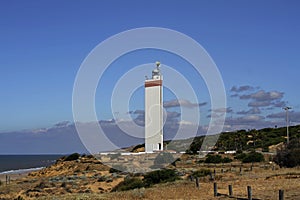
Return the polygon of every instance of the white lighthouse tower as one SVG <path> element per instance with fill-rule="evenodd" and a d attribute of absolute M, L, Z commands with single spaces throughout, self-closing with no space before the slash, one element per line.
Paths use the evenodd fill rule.
<path fill-rule="evenodd" d="M 162 89 L 162 81 L 163 79 L 160 70 L 160 62 L 156 62 L 156 68 L 152 72 L 152 78 L 145 81 L 145 152 L 149 153 L 155 151 L 159 150 L 163 150 L 163 106 L 162 104 L 163 100 Z"/>

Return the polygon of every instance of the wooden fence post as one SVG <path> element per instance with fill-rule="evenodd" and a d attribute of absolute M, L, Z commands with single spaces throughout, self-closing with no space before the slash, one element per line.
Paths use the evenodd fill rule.
<path fill-rule="evenodd" d="M 218 183 L 214 182 L 214 195 L 215 197 L 218 196 L 217 188 L 217 184 Z"/>
<path fill-rule="evenodd" d="M 233 195 L 232 185 L 228 185 L 229 195 L 231 198 Z"/>
<path fill-rule="evenodd" d="M 284 190 L 279 190 L 279 200 L 284 200 Z"/>
<path fill-rule="evenodd" d="M 251 186 L 247 186 L 248 200 L 252 200 L 252 191 Z"/>
<path fill-rule="evenodd" d="M 196 177 L 196 186 L 199 190 L 200 186 L 199 181 L 199 177 Z"/>

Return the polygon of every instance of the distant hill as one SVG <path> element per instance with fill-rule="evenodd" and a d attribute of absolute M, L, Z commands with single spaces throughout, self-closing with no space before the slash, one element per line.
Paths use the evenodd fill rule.
<path fill-rule="evenodd" d="M 258 130 L 254 129 L 250 130 L 241 130 L 230 132 L 224 132 L 218 135 L 218 139 L 215 145 L 210 149 L 219 151 L 242 150 L 249 150 L 258 149 L 265 152 L 272 151 L 276 149 L 276 145 L 286 142 L 286 127 L 282 127 L 278 128 L 266 128 Z M 206 136 L 200 136 L 183 140 L 171 141 L 167 141 L 165 142 L 167 150 L 185 151 L 185 149 L 187 153 L 195 154 L 199 151 L 204 139 Z M 300 135 L 300 125 L 289 127 L 290 140 L 298 139 L 299 141 Z M 211 137 L 216 137 L 216 135 L 212 136 L 207 136 L 207 139 Z"/>

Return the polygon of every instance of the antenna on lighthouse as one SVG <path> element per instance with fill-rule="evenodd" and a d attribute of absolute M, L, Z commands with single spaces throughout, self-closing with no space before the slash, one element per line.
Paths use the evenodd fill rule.
<path fill-rule="evenodd" d="M 158 61 L 157 60 L 156 65 L 156 66 L 159 71 L 159 68 L 161 63 Z"/>

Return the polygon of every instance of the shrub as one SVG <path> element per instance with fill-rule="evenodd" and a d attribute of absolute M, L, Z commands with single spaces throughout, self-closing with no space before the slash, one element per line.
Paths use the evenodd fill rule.
<path fill-rule="evenodd" d="M 134 152 L 138 149 L 145 147 L 145 144 L 138 144 L 140 145 L 136 145 L 131 151 L 132 152 Z"/>
<path fill-rule="evenodd" d="M 238 150 L 237 149 L 236 154 L 242 154 L 244 152 L 242 150 Z"/>
<path fill-rule="evenodd" d="M 154 161 L 154 165 L 170 164 L 175 160 L 172 154 L 167 152 L 163 152 L 165 153 L 161 153 L 157 155 Z"/>
<path fill-rule="evenodd" d="M 229 163 L 233 161 L 231 158 L 225 157 L 224 157 L 222 161 L 222 163 Z"/>
<path fill-rule="evenodd" d="M 256 152 L 252 152 L 248 154 L 246 154 L 246 155 L 242 160 L 243 163 L 260 162 L 261 162 L 265 160 L 263 154 Z"/>
<path fill-rule="evenodd" d="M 279 150 L 277 150 L 277 154 L 274 158 L 274 162 L 278 164 L 281 167 L 295 167 L 300 165 L 300 153 L 299 140 L 295 139 L 296 140 L 291 140 L 288 146 L 283 148 Z"/>
<path fill-rule="evenodd" d="M 208 155 L 206 159 L 205 158 L 205 163 L 222 163 L 222 157 L 219 155 Z"/>
<path fill-rule="evenodd" d="M 223 163 L 228 163 L 232 162 L 232 159 L 231 159 L 227 157 L 222 158 L 220 155 L 208 155 L 204 162 L 207 163 L 216 163 L 214 164 Z"/>
<path fill-rule="evenodd" d="M 125 178 L 123 182 L 121 182 L 116 186 L 112 189 L 112 192 L 117 191 L 124 191 L 133 189 L 137 188 L 141 188 L 144 187 L 144 184 L 142 180 L 138 178 Z"/>
<path fill-rule="evenodd" d="M 269 152 L 269 147 L 268 146 L 264 146 L 262 149 L 262 152 Z"/>
<path fill-rule="evenodd" d="M 16 199 L 15 197 L 15 200 L 24 200 L 24 198 L 20 196 L 19 195 Z"/>
<path fill-rule="evenodd" d="M 179 179 L 178 175 L 176 174 L 174 170 L 168 169 L 162 169 L 164 170 L 159 170 L 150 172 L 145 175 L 143 180 L 145 184 L 145 186 L 149 187 L 149 186 L 160 183 L 168 182 L 172 182 L 178 179 Z"/>
<path fill-rule="evenodd" d="M 235 158 L 235 159 L 242 160 L 248 155 L 244 153 L 240 153 L 236 155 Z"/>
<path fill-rule="evenodd" d="M 63 157 L 63 161 L 70 161 L 77 160 L 80 156 L 80 154 L 76 153 L 74 153 L 70 155 L 64 158 Z"/>
<path fill-rule="evenodd" d="M 196 177 L 204 177 L 210 174 L 211 174 L 211 170 L 207 169 L 203 169 L 195 171 L 191 174 L 191 176 Z"/>

